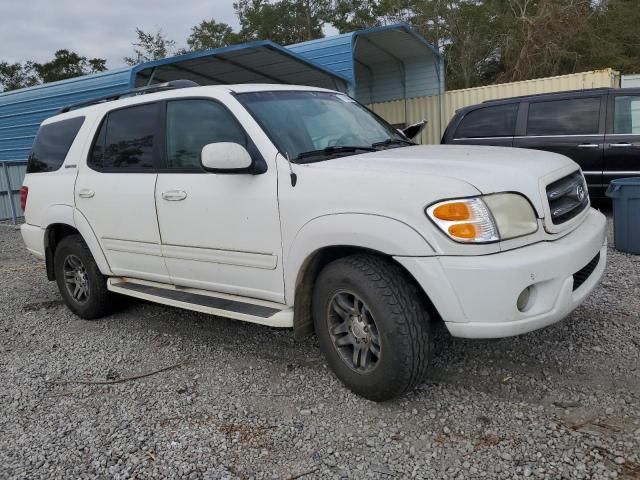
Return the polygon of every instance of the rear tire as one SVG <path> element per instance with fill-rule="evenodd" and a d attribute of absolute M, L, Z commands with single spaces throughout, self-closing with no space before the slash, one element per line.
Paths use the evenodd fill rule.
<path fill-rule="evenodd" d="M 337 377 L 349 388 L 357 394 L 374 401 L 385 401 L 400 395 L 418 384 L 426 375 L 432 351 L 432 341 L 430 333 L 430 316 L 417 288 L 400 267 L 386 258 L 371 255 L 358 254 L 337 260 L 327 265 L 319 275 L 314 288 L 312 303 L 315 330 L 324 356 Z"/>
<path fill-rule="evenodd" d="M 89 320 L 99 318 L 109 313 L 111 304 L 112 295 L 107 289 L 106 278 L 100 271 L 88 247 L 80 235 L 70 235 L 62 239 L 56 249 L 54 256 L 54 265 L 56 280 L 59 290 L 66 304 L 70 310 L 81 318 Z"/>

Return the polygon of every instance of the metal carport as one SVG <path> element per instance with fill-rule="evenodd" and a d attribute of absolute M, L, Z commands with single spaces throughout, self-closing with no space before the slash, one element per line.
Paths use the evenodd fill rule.
<path fill-rule="evenodd" d="M 18 192 L 25 170 L 25 163 L 40 123 L 65 106 L 117 93 L 135 87 L 177 79 L 190 79 L 202 85 L 244 83 L 264 83 L 299 84 L 347 91 L 348 80 L 338 73 L 316 64 L 270 41 L 258 41 L 228 47 L 197 52 L 144 63 L 136 66 L 103 72 L 18 90 L 0 93 L 0 220 L 20 216 Z"/>

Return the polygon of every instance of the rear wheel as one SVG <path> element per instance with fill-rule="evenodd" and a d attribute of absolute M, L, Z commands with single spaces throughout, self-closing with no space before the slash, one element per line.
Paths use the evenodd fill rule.
<path fill-rule="evenodd" d="M 382 401 L 396 397 L 414 386 L 424 378 L 428 367 L 432 349 L 431 343 L 429 314 L 416 287 L 396 264 L 384 258 L 371 255 L 359 254 L 334 261 L 324 268 L 317 279 L 313 295 L 313 311 L 315 328 L 323 353 L 334 372 L 345 385 L 356 393 L 371 400 Z"/>
<path fill-rule="evenodd" d="M 68 308 L 83 319 L 96 319 L 108 313 L 110 308 L 111 295 L 106 286 L 106 277 L 102 275 L 86 244 L 80 235 L 71 235 L 62 239 L 56 249 L 54 257 L 54 266 L 57 284 L 60 292 Z"/>

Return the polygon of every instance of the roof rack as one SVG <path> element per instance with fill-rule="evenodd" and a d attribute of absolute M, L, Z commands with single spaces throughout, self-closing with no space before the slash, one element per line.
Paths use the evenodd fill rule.
<path fill-rule="evenodd" d="M 179 80 L 174 80 L 162 83 L 136 88 L 113 94 L 69 105 L 64 107 L 57 112 L 57 114 L 68 112 L 71 110 L 92 105 L 103 103 L 126 97 L 152 93 L 168 90 L 195 87 L 201 86 L 199 84 L 190 80 L 183 79 Z"/>
<path fill-rule="evenodd" d="M 558 91 L 532 94 L 501 98 L 499 99 L 492 99 L 483 101 L 482 103 L 489 103 L 510 100 L 526 98 L 532 97 L 536 97 L 547 96 L 557 94 L 568 94 L 586 92 L 595 92 L 612 90 L 612 87 L 595 87 L 597 88 L 581 89 L 572 90 L 564 91 Z"/>

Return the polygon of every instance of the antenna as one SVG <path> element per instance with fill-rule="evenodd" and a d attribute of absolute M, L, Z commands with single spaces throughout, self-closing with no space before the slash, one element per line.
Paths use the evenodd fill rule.
<path fill-rule="evenodd" d="M 286 152 L 286 158 L 288 162 L 290 173 L 291 183 L 292 187 L 295 187 L 297 183 L 297 176 L 295 172 L 293 170 L 292 163 L 290 159 L 290 156 L 288 152 Z"/>

